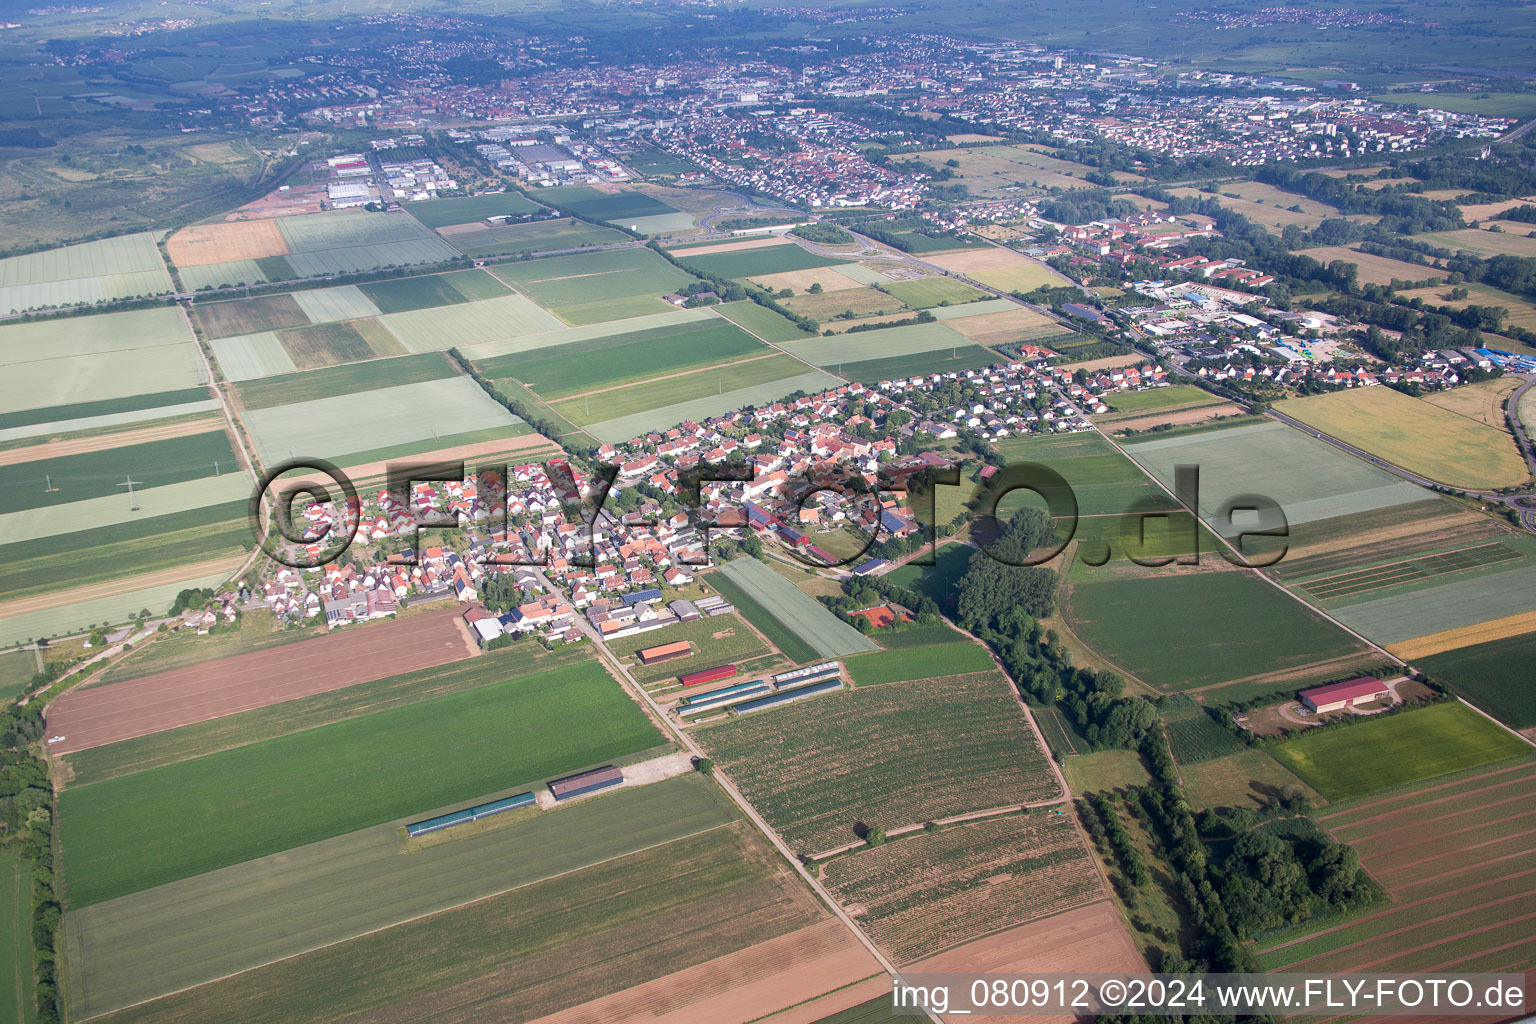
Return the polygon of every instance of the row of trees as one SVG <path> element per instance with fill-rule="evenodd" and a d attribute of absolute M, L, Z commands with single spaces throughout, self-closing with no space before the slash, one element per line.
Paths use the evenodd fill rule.
<path fill-rule="evenodd" d="M 0 820 L 6 826 L 0 848 L 31 864 L 31 910 L 32 970 L 35 980 L 34 996 L 39 1024 L 58 1024 L 60 1014 L 54 953 L 56 933 L 63 915 L 54 889 L 54 869 L 51 837 L 54 818 L 54 796 L 47 763 L 33 753 L 34 745 L 41 740 L 46 730 L 39 703 L 23 707 L 11 703 L 0 718 Z M 46 682 L 49 677 L 45 674 L 35 682 Z"/>

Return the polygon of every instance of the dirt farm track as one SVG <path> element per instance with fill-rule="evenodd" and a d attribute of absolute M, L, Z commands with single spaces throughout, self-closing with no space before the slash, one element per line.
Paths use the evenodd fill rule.
<path fill-rule="evenodd" d="M 339 633 L 99 687 L 67 693 L 54 702 L 48 714 L 49 734 L 66 737 L 49 748 L 56 755 L 82 750 L 401 674 L 445 664 L 469 656 L 467 645 L 455 622 L 459 610 L 452 608 L 373 628 L 350 628 Z"/>

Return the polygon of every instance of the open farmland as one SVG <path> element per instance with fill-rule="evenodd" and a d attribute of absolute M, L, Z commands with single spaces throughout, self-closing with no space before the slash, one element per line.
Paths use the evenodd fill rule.
<path fill-rule="evenodd" d="M 289 457 L 290 452 L 326 458 L 338 458 L 423 440 L 494 428 L 511 433 L 524 424 L 494 401 L 469 377 L 453 377 L 245 411 L 243 417 L 264 463 L 274 464 Z"/>
<path fill-rule="evenodd" d="M 1536 633 L 1527 633 L 1417 659 L 1415 665 L 1438 682 L 1444 683 L 1472 703 L 1514 728 L 1529 731 L 1536 727 Z"/>
<path fill-rule="evenodd" d="M 821 658 L 834 658 L 877 650 L 876 646 L 851 626 L 839 619 L 821 604 L 758 560 L 740 556 L 724 565 L 719 570 L 730 580 L 746 591 L 776 619 L 811 647 Z"/>
<path fill-rule="evenodd" d="M 365 330 L 375 337 L 380 337 L 376 321 L 356 321 L 343 323 L 330 323 L 279 331 L 275 336 L 279 344 L 288 354 L 295 366 L 302 370 L 312 369 L 372 358 L 383 353 L 376 350 Z"/>
<path fill-rule="evenodd" d="M 311 323 L 316 324 L 377 316 L 383 309 L 382 305 L 376 305 L 374 300 L 380 297 L 375 286 L 343 285 L 329 288 L 312 289 L 293 293 L 292 298 L 303 311 Z M 442 282 L 445 278 L 439 276 L 426 278 L 409 278 L 393 282 L 389 287 L 390 297 L 397 296 L 411 284 L 420 281 Z M 457 292 L 444 301 L 464 301 Z"/>
<path fill-rule="evenodd" d="M 1536 332 L 1536 304 L 1529 300 L 1491 286 L 1475 282 L 1465 282 L 1454 287 L 1467 290 L 1466 298 L 1451 298 L 1451 286 L 1443 284 L 1428 288 L 1407 290 L 1401 293 L 1406 299 L 1418 298 L 1431 305 L 1462 309 L 1470 305 L 1504 308 L 1508 313 L 1503 324 Z M 1510 347 L 1498 339 L 1489 339 L 1490 347 L 1505 348 Z M 1446 393 L 1438 392 L 1428 397 L 1432 399 Z"/>
<path fill-rule="evenodd" d="M 1256 810 L 1266 807 L 1270 797 L 1281 794 L 1290 786 L 1302 791 L 1316 806 L 1328 802 L 1263 750 L 1245 749 L 1222 757 L 1181 766 L 1180 772 L 1186 797 L 1194 809 L 1241 806 Z"/>
<path fill-rule="evenodd" d="M 309 324 L 310 320 L 293 295 L 285 293 L 211 302 L 198 302 L 192 307 L 195 319 L 206 336 L 215 339 Z"/>
<path fill-rule="evenodd" d="M 751 357 L 771 354 L 769 348 L 727 320 L 711 318 L 623 333 L 617 333 L 487 360 L 477 365 L 481 373 L 493 380 L 509 375 L 526 385 L 547 401 L 700 368 L 735 362 Z"/>
<path fill-rule="evenodd" d="M 1392 903 L 1349 920 L 1299 934 L 1287 933 L 1257 949 L 1260 964 L 1265 970 L 1418 972 L 1518 970 L 1529 966 L 1536 943 L 1529 921 L 1536 912 L 1536 850 L 1529 841 L 1531 815 L 1536 812 L 1536 776 L 1530 756 L 1471 769 L 1452 776 L 1333 808 L 1317 820 L 1335 836 L 1359 852 L 1361 866 L 1386 890 Z"/>
<path fill-rule="evenodd" d="M 433 308 L 407 310 L 384 315 L 377 319 L 409 352 L 445 351 L 456 346 L 491 343 L 559 330 L 566 325 L 522 295 L 510 294 L 494 298 Z"/>
<path fill-rule="evenodd" d="M 1477 421 L 1507 433 L 1509 429 L 1504 404 L 1520 386 L 1521 379 L 1505 376 L 1456 387 L 1426 395 L 1422 400 L 1437 407 Z M 1512 414 L 1518 411 L 1511 409 Z"/>
<path fill-rule="evenodd" d="M 1024 343 L 1061 335 L 1065 329 L 1058 322 L 1025 307 L 1011 304 L 1006 308 L 991 312 L 992 303 L 979 303 L 974 306 L 960 308 L 952 312 L 966 315 L 953 317 L 940 316 L 941 321 L 977 344 L 995 347 L 1002 345 Z"/>
<path fill-rule="evenodd" d="M 970 346 L 968 340 L 944 323 L 935 322 L 829 337 L 812 338 L 802 341 L 785 343 L 780 347 L 800 358 L 820 367 L 835 367 L 840 364 L 934 352 Z"/>
<path fill-rule="evenodd" d="M 1536 257 L 1536 239 L 1529 238 L 1525 232 L 1518 233 L 1508 230 L 1497 232 L 1482 229 L 1468 228 L 1445 232 L 1432 232 L 1413 236 L 1415 240 L 1452 251 L 1465 250 L 1485 258 L 1503 255 L 1522 257 Z M 1520 228 L 1530 228 L 1528 224 Z"/>
<path fill-rule="evenodd" d="M 159 487 L 220 475 L 215 463 L 224 471 L 237 474 L 239 467 L 222 424 L 215 424 L 219 429 L 177 437 L 10 464 L 0 464 L 0 515 L 31 509 L 39 509 L 120 494 L 126 503 L 123 474 L 130 473 L 144 488 Z M 44 478 L 51 480 L 54 491 L 44 490 Z"/>
<path fill-rule="evenodd" d="M 1358 723 L 1342 729 L 1305 733 L 1272 749 L 1276 759 L 1330 799 L 1344 800 L 1529 752 L 1529 745 L 1460 702 L 1449 702 Z"/>
<path fill-rule="evenodd" d="M 166 251 L 172 263 L 179 268 L 184 268 L 280 256 L 289 251 L 275 219 L 241 220 L 187 226 L 172 233 L 166 240 Z"/>
<path fill-rule="evenodd" d="M 559 324 L 553 329 L 490 341 L 456 345 L 462 354 L 477 362 L 485 363 L 502 357 L 602 339 L 617 335 L 717 320 L 711 308 L 680 309 L 575 327 Z M 515 365 L 514 361 L 508 360 L 506 365 Z"/>
<path fill-rule="evenodd" d="M 837 266 L 844 262 L 835 258 L 822 256 L 786 240 L 782 244 L 723 253 L 716 253 L 696 256 L 684 251 L 677 256 L 689 268 L 716 276 L 730 279 L 762 276 L 815 268 Z"/>
<path fill-rule="evenodd" d="M 849 380 L 871 384 L 925 374 L 944 373 L 995 366 L 1001 361 L 997 353 L 973 344 L 966 343 L 952 348 L 901 356 L 863 360 L 838 365 L 839 374 Z"/>
<path fill-rule="evenodd" d="M 670 626 L 659 632 L 646 632 L 625 640 L 608 642 L 610 648 L 627 661 L 631 675 L 642 684 L 673 680 L 681 674 L 722 665 L 749 661 L 771 654 L 760 638 L 737 615 L 728 613 Z M 646 648 L 679 641 L 689 641 L 693 653 L 688 657 L 678 658 L 648 666 L 640 663 L 637 652 Z"/>
<path fill-rule="evenodd" d="M 518 192 L 503 192 L 486 195 L 431 200 L 411 203 L 406 208 L 408 213 L 427 228 L 435 229 L 485 220 L 494 216 L 521 216 L 537 212 L 541 207 Z"/>
<path fill-rule="evenodd" d="M 441 262 L 457 256 L 457 252 L 409 216 L 398 213 L 379 213 L 361 210 L 341 210 L 279 218 L 277 223 L 289 250 L 285 258 L 299 277 L 341 273 L 354 273 L 392 265 L 402 266 Z"/>
<path fill-rule="evenodd" d="M 1175 758 L 1184 765 L 1210 760 L 1242 751 L 1244 746 L 1232 733 L 1213 720 L 1205 709 L 1186 696 L 1180 695 L 1165 702 L 1160 716 L 1167 731 Z"/>
<path fill-rule="evenodd" d="M 641 711 L 596 662 L 583 662 L 333 724 L 66 791 L 59 804 L 69 904 L 77 908 L 408 815 L 495 792 L 509 780 L 537 780 L 570 772 L 657 745 L 660 736 Z M 145 830 L 134 823 L 161 817 L 178 822 L 175 830 Z"/>
<path fill-rule="evenodd" d="M 1356 264 L 1358 271 L 1357 280 L 1362 283 L 1389 285 L 1395 280 L 1402 281 L 1442 280 L 1447 276 L 1444 271 L 1386 257 L 1361 252 L 1355 249 L 1342 246 L 1334 246 L 1300 250 L 1297 254 L 1309 257 L 1324 265 L 1339 261 Z"/>
<path fill-rule="evenodd" d="M 72 1007 L 82 1018 L 110 1011 L 299 954 L 708 831 L 737 820 L 734 809 L 715 787 L 695 774 L 625 789 L 465 837 L 417 849 L 403 857 L 399 825 L 387 824 L 239 864 L 72 912 L 66 920 L 67 946 L 71 955 Z M 142 970 L 146 961 L 161 965 L 153 972 Z"/>
<path fill-rule="evenodd" d="M 892 294 L 912 308 L 928 308 L 943 305 L 954 305 L 967 303 L 986 298 L 986 293 L 958 281 L 944 277 L 930 277 L 908 281 L 893 281 L 883 286 Z"/>
<path fill-rule="evenodd" d="M 1063 770 L 1071 790 L 1074 794 L 1115 791 L 1150 784 L 1151 778 L 1139 753 L 1132 750 L 1107 749 L 1093 752 L 1082 752 L 1065 758 Z M 1058 711 L 1051 716 L 1056 723 L 1051 732 L 1046 734 L 1053 744 L 1065 739 L 1069 742 L 1082 743 L 1086 751 L 1086 742 L 1073 739 L 1075 732 L 1068 733 L 1066 721 Z"/>
<path fill-rule="evenodd" d="M 782 870 L 770 848 L 743 824 L 732 824 L 377 932 L 101 1018 L 104 1024 L 319 1024 L 362 1013 L 381 1024 L 399 1024 L 461 1013 L 467 1004 L 475 1006 L 475 1021 L 524 1022 L 709 961 L 824 922 L 827 917 L 806 889 Z M 685 1008 L 695 999 L 719 993 L 718 975 L 713 986 L 702 981 L 670 997 Z M 754 975 L 735 968 L 730 983 L 743 984 Z M 811 954 L 833 952 L 822 942 Z M 761 1007 L 774 997 L 766 993 L 754 1005 Z M 779 984 L 793 987 L 794 972 Z M 750 1017 L 721 1017 L 734 1024 Z"/>
<path fill-rule="evenodd" d="M 125 623 L 145 607 L 158 612 L 168 611 L 178 593 L 184 589 L 222 586 L 242 560 L 237 556 L 117 582 L 104 595 L 85 598 L 65 593 L 59 599 L 73 603 L 53 604 L 28 611 L 14 610 L 14 606 L 0 608 L 0 646 L 8 646 L 34 638 L 57 637 L 72 631 L 85 631 L 94 623 Z M 249 478 L 232 476 L 227 479 L 238 483 L 238 488 L 248 497 L 251 485 Z M 219 571 L 207 571 L 213 565 L 223 566 Z M 140 585 L 147 579 L 156 580 L 148 585 Z"/>
<path fill-rule="evenodd" d="M 1190 385 L 1174 385 L 1138 391 L 1116 392 L 1106 396 L 1106 404 L 1111 406 L 1111 413 L 1100 418 L 1100 422 L 1112 421 L 1126 415 L 1139 415 L 1151 412 L 1162 412 L 1211 404 L 1223 404 L 1223 400 L 1200 388 Z"/>
<path fill-rule="evenodd" d="M 133 297 L 157 295 L 174 291 L 172 282 L 158 251 L 152 234 L 143 232 L 0 259 L 0 314 L 93 303 Z"/>
<path fill-rule="evenodd" d="M 35 1019 L 34 975 L 30 965 L 32 951 L 30 906 L 31 872 L 24 869 L 24 863 L 20 855 L 8 854 L 0 858 L 0 952 L 4 952 L 0 958 L 7 966 L 0 970 L 0 1007 L 16 1024 L 31 1024 Z"/>
<path fill-rule="evenodd" d="M 465 296 L 452 286 L 446 275 L 423 275 L 361 285 L 356 288 L 381 313 L 395 313 L 458 304 L 466 301 Z"/>
<path fill-rule="evenodd" d="M 1248 572 L 1232 570 L 1098 579 L 1085 570 L 1080 582 L 1069 582 L 1063 590 L 1062 609 L 1076 635 L 1116 666 L 1164 692 L 1199 690 L 1242 683 L 1248 692 L 1265 693 L 1299 684 L 1336 678 L 1371 661 L 1369 649 L 1286 594 Z"/>
<path fill-rule="evenodd" d="M 271 376 L 241 383 L 238 392 L 242 407 L 247 410 L 262 409 L 364 392 L 379 388 L 395 387 L 454 377 L 457 373 L 447 359 L 437 352 L 389 359 L 374 359 L 355 363 Z"/>
<path fill-rule="evenodd" d="M 1124 450 L 1171 488 L 1174 482 L 1174 466 L 1179 463 L 1200 465 L 1200 515 L 1209 522 L 1225 501 L 1241 493 L 1265 494 L 1280 504 L 1291 527 L 1326 519 L 1349 516 L 1426 499 L 1427 491 L 1350 456 L 1295 429 L 1273 421 L 1126 444 Z"/>
<path fill-rule="evenodd" d="M 696 280 L 647 249 L 634 248 L 547 258 L 492 267 L 492 272 L 499 278 L 525 294 L 570 325 L 582 325 L 672 310 L 660 297 Z"/>
<path fill-rule="evenodd" d="M 539 190 L 540 200 L 557 209 L 590 220 L 618 223 L 627 227 L 636 219 L 665 216 L 677 213 L 676 209 L 645 193 L 626 189 L 601 189 L 585 186 L 567 186 Z"/>
<path fill-rule="evenodd" d="M 871 287 L 855 288 L 811 294 L 779 300 L 782 305 L 793 313 L 818 321 L 825 321 L 840 317 L 844 319 L 897 312 L 907 309 L 900 299 Z"/>
<path fill-rule="evenodd" d="M 795 633 L 782 624 L 745 589 L 737 584 L 728 576 L 719 571 L 708 577 L 709 584 L 723 597 L 734 606 L 738 614 L 748 622 L 788 659 L 796 663 L 809 662 L 817 658 L 816 651 Z"/>
<path fill-rule="evenodd" d="M 1223 207 L 1244 216 L 1275 234 L 1279 234 L 1286 227 L 1294 224 L 1308 230 L 1315 228 L 1324 220 L 1343 216 L 1335 207 L 1255 181 L 1220 182 L 1217 194 L 1206 193 L 1194 188 L 1175 188 L 1169 190 L 1173 195 L 1200 200 L 1214 200 Z M 1369 216 L 1353 215 L 1346 219 L 1372 221 L 1377 219 Z"/>
<path fill-rule="evenodd" d="M 1012 292 L 1028 292 L 1043 285 L 1055 285 L 1063 283 L 1063 278 L 1049 267 L 1013 250 L 995 246 L 927 257 L 928 262 L 997 289 Z"/>
<path fill-rule="evenodd" d="M 477 258 L 522 253 L 550 252 L 630 242 L 631 236 L 612 228 L 602 227 L 567 218 L 496 225 L 468 224 L 438 230 L 439 234 L 466 255 Z"/>
<path fill-rule="evenodd" d="M 1156 498 L 1170 510 L 1177 506 L 1136 464 L 1116 450 L 1097 433 L 1087 431 L 1053 436 L 1024 436 L 1006 439 L 997 444 L 997 448 L 1008 463 L 1035 462 L 1046 464 L 1065 479 L 1076 495 L 1079 516 L 1125 514 L 1139 499 Z"/>
<path fill-rule="evenodd" d="M 824 871 L 827 888 L 897 964 L 907 964 L 995 931 L 1093 903 L 1104 896 L 1098 876 L 1071 818 L 1048 808 L 1028 814 L 948 827 L 935 834 L 920 833 L 827 862 Z"/>
<path fill-rule="evenodd" d="M 798 853 L 815 853 L 858 842 L 858 823 L 891 828 L 983 810 L 1055 799 L 1061 792 L 1010 683 L 997 671 L 893 683 L 844 691 L 698 728 L 693 735 L 753 805 Z"/>
<path fill-rule="evenodd" d="M 32 423 L 122 410 L 125 405 L 144 408 L 136 403 L 116 404 L 116 400 L 172 394 L 172 401 L 185 402 L 209 397 L 202 385 L 209 383 L 190 328 L 180 308 L 158 307 L 144 310 L 68 318 L 64 320 L 14 324 L 0 328 L 0 410 L 43 410 Z M 185 393 L 200 387 L 195 398 Z M 163 404 L 151 399 L 149 406 Z"/>
<path fill-rule="evenodd" d="M 714 307 L 720 314 L 768 343 L 779 343 L 804 339 L 811 336 L 776 312 L 749 300 L 743 300 Z"/>
<path fill-rule="evenodd" d="M 951 160 L 959 162 L 955 181 L 968 186 L 974 195 L 990 198 L 1005 195 L 1010 187 L 1022 184 L 1046 189 L 1055 187 L 1073 189 L 1095 187 L 1084 178 L 1096 168 L 1056 158 L 1045 152 L 1025 146 L 1000 145 L 940 150 L 914 154 L 919 160 L 941 169 Z M 1116 173 L 1116 177 L 1123 180 L 1143 180 L 1134 175 Z"/>
<path fill-rule="evenodd" d="M 408 618 L 382 629 L 351 631 L 119 683 L 76 690 L 57 699 L 49 708 L 50 727 L 65 738 L 49 749 L 56 754 L 65 754 L 245 711 L 455 661 L 470 655 L 451 609 Z"/>
<path fill-rule="evenodd" d="M 1387 387 L 1343 391 L 1280 402 L 1278 411 L 1410 471 L 1458 488 L 1499 488 L 1523 484 L 1531 478 L 1523 460 L 1507 433 L 1429 404 Z"/>
<path fill-rule="evenodd" d="M 848 673 L 855 684 L 861 686 L 991 670 L 995 667 L 989 652 L 979 644 L 958 639 L 952 642 L 928 646 L 905 647 L 852 656 L 844 662 Z"/>
<path fill-rule="evenodd" d="M 618 444 L 652 430 L 668 428 L 688 419 L 699 421 L 750 406 L 768 405 L 796 392 L 818 393 L 843 382 L 825 371 L 804 372 L 804 365 L 788 356 L 777 356 L 713 370 L 704 370 L 606 392 L 592 408 L 586 399 L 571 399 L 558 404 L 555 410 L 600 440 Z"/>

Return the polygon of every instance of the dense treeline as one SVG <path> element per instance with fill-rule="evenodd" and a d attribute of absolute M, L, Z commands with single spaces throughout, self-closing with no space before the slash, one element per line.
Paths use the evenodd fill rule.
<path fill-rule="evenodd" d="M 9 705 L 0 719 L 0 819 L 6 827 L 0 848 L 32 865 L 30 898 L 32 955 L 32 970 L 35 980 L 34 996 L 39 1024 L 57 1024 L 60 1018 L 54 953 L 56 934 L 63 914 L 55 892 L 52 840 L 54 817 L 54 795 L 46 762 L 32 752 L 47 730 L 38 703 L 25 706 Z M 46 682 L 50 674 L 44 673 L 38 682 Z"/>
<path fill-rule="evenodd" d="M 791 233 L 812 242 L 824 244 L 849 244 L 855 241 L 854 236 L 846 230 L 834 224 L 822 223 L 799 224 Z"/>

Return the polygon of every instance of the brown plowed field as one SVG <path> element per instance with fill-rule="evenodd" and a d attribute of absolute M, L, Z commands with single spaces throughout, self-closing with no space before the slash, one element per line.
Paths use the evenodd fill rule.
<path fill-rule="evenodd" d="M 618 1024 L 642 1020 L 659 1024 L 744 1024 L 803 1002 L 814 994 L 827 993 L 881 972 L 881 967 L 840 921 L 828 920 L 542 1018 L 531 1024 Z M 879 989 L 864 996 L 865 1000 L 889 989 L 882 974 Z"/>
<path fill-rule="evenodd" d="M 1319 822 L 1358 852 L 1361 864 L 1390 895 L 1391 903 L 1352 920 L 1259 949 L 1260 963 L 1269 970 L 1381 971 L 1387 973 L 1524 969 L 1536 961 L 1536 844 L 1536 762 L 1526 760 L 1497 770 L 1465 773 L 1446 782 L 1365 802 L 1319 817 Z"/>
<path fill-rule="evenodd" d="M 184 267 L 266 257 L 286 254 L 289 250 L 274 220 L 259 220 L 189 226 L 174 233 L 166 242 L 167 251 L 175 266 Z"/>
<path fill-rule="evenodd" d="M 376 628 L 344 630 L 324 637 L 67 694 L 55 701 L 47 715 L 49 734 L 67 737 L 49 748 L 58 755 L 128 739 L 456 661 L 466 657 L 465 643 L 455 624 L 458 609 L 445 609 Z"/>
<path fill-rule="evenodd" d="M 903 973 L 1027 974 L 1142 973 L 1148 969 L 1111 903 L 1100 902 L 997 933 L 903 968 Z M 1017 1024 L 1019 1017 L 986 1015 L 965 1018 L 980 1024 Z M 1071 1015 L 1030 1017 L 1031 1024 L 1066 1024 L 1075 1018 Z"/>

